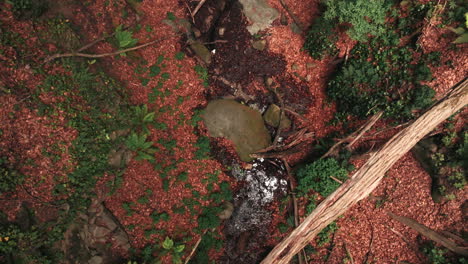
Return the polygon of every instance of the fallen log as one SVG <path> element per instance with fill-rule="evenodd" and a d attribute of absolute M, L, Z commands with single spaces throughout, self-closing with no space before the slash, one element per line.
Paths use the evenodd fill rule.
<path fill-rule="evenodd" d="M 277 245 L 261 263 L 266 264 L 287 263 L 304 247 L 324 228 L 357 202 L 366 197 L 377 187 L 386 172 L 421 139 L 443 121 L 464 107 L 468 102 L 468 79 L 465 80 L 456 85 L 451 91 L 417 119 L 390 139 L 381 149 L 371 156 L 367 162 L 348 180 L 322 202 L 317 207 L 291 234 Z"/>
<path fill-rule="evenodd" d="M 468 249 L 464 247 L 459 246 L 454 242 L 447 238 L 441 234 L 423 225 L 412 219 L 402 216 L 396 215 L 391 212 L 388 212 L 388 215 L 394 219 L 407 226 L 418 232 L 424 236 L 440 244 L 445 247 L 451 251 L 463 256 L 468 256 Z"/>

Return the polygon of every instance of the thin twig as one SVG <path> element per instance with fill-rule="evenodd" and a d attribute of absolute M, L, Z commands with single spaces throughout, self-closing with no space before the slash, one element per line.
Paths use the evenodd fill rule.
<path fill-rule="evenodd" d="M 374 229 L 372 225 L 371 226 L 371 237 L 369 245 L 369 249 L 367 253 L 365 255 L 364 259 L 362 263 L 365 264 L 369 263 L 368 262 L 368 259 L 369 257 L 372 253 L 372 249 L 374 238 Z"/>
<path fill-rule="evenodd" d="M 201 0 L 198 4 L 193 12 L 193 17 L 194 17 L 206 1 L 207 0 Z"/>
<path fill-rule="evenodd" d="M 343 181 L 340 180 L 333 176 L 331 176 L 329 177 L 340 184 L 343 184 Z"/>
<path fill-rule="evenodd" d="M 285 106 L 284 110 L 297 117 L 304 121 L 308 121 L 307 119 L 298 113 L 293 110 L 292 108 Z"/>
<path fill-rule="evenodd" d="M 52 55 L 45 59 L 44 63 L 47 63 L 58 58 L 71 57 L 78 57 L 95 58 L 99 58 L 118 55 L 124 53 L 140 49 L 151 45 L 162 41 L 168 39 L 173 36 L 169 36 L 163 38 L 154 40 L 137 46 L 113 52 L 108 53 L 96 54 L 89 54 L 77 52 L 65 53 Z"/>
<path fill-rule="evenodd" d="M 350 149 L 367 131 L 380 119 L 384 112 L 380 111 L 369 119 L 369 120 L 354 139 L 347 145 L 347 148 Z"/>
<path fill-rule="evenodd" d="M 227 43 L 230 41 L 226 40 L 216 40 L 211 42 L 207 42 L 201 43 L 204 45 L 212 44 L 221 43 Z"/>
<path fill-rule="evenodd" d="M 186 259 L 184 263 L 185 264 L 189 263 L 190 259 L 192 258 L 196 251 L 196 250 L 201 242 L 203 237 L 206 233 L 209 230 L 205 230 L 201 235 L 200 237 L 192 249 L 191 253 L 189 255 Z"/>
<path fill-rule="evenodd" d="M 184 3 L 189 12 L 192 19 L 193 24 L 195 24 L 194 14 L 192 12 L 189 6 L 185 0 L 184 1 Z"/>
<path fill-rule="evenodd" d="M 343 243 L 346 253 L 350 260 L 350 263 L 353 264 L 355 263 L 353 257 L 351 253 L 346 245 L 346 243 Z"/>
<path fill-rule="evenodd" d="M 379 120 L 383 113 L 382 111 L 381 111 L 374 115 L 362 126 L 359 129 L 348 136 L 346 138 L 342 139 L 332 146 L 321 158 L 324 158 L 329 156 L 336 155 L 339 150 L 338 148 L 343 144 L 347 142 L 350 142 L 347 147 L 348 149 L 360 139 L 375 123 Z"/>

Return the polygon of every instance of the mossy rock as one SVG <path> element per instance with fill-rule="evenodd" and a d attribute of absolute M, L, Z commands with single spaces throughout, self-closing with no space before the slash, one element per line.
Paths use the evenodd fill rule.
<path fill-rule="evenodd" d="M 233 100 L 219 99 L 210 102 L 207 107 L 203 115 L 203 120 L 211 137 L 224 137 L 232 141 L 238 154 L 242 160 L 248 162 L 252 160 L 250 154 L 254 153 L 261 149 L 265 148 L 271 144 L 271 138 L 265 126 L 260 112 Z"/>

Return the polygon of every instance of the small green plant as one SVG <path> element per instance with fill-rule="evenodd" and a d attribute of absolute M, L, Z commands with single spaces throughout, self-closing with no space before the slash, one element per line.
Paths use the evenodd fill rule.
<path fill-rule="evenodd" d="M 134 46 L 137 44 L 138 40 L 133 38 L 133 33 L 131 32 L 132 31 L 124 30 L 122 25 L 120 25 L 116 28 L 115 32 L 115 36 L 117 43 L 118 47 L 121 49 L 129 48 Z"/>
<path fill-rule="evenodd" d="M 152 219 L 154 223 L 156 223 L 160 221 L 169 221 L 170 217 L 169 214 L 168 214 L 165 212 L 157 213 L 159 212 L 154 211 L 150 216 Z"/>
<path fill-rule="evenodd" d="M 320 159 L 299 169 L 296 174 L 297 175 L 298 183 L 297 190 L 299 195 L 306 195 L 310 190 L 314 190 L 324 197 L 326 197 L 341 185 L 335 180 L 330 177 L 343 181 L 347 179 L 348 172 L 345 168 L 341 166 L 337 160 L 333 158 L 327 158 L 325 159 Z"/>
<path fill-rule="evenodd" d="M 209 85 L 208 79 L 209 81 L 208 71 L 207 69 L 199 65 L 196 65 L 194 68 L 195 72 L 199 75 L 199 78 L 203 81 L 203 85 L 206 87 L 210 86 Z"/>
<path fill-rule="evenodd" d="M 125 142 L 127 147 L 131 150 L 136 152 L 137 154 L 136 160 L 146 160 L 153 161 L 155 157 L 151 154 L 154 154 L 157 150 L 157 149 L 153 147 L 154 142 L 150 141 L 147 141 L 147 135 L 145 134 L 138 134 L 134 132 L 127 138 Z"/>
<path fill-rule="evenodd" d="M 145 204 L 149 203 L 149 198 L 145 196 L 140 196 L 142 197 L 138 198 L 137 202 L 141 204 Z"/>
<path fill-rule="evenodd" d="M 182 52 L 177 52 L 175 55 L 175 59 L 178 60 L 183 60 L 185 56 L 186 55 Z"/>
<path fill-rule="evenodd" d="M 315 209 L 317 206 L 317 197 L 318 199 L 317 195 L 313 195 L 309 197 L 309 202 L 307 206 L 306 207 L 306 214 L 308 215 L 312 213 Z"/>
<path fill-rule="evenodd" d="M 337 21 L 340 23 L 348 23 L 352 25 L 347 32 L 352 39 L 362 42 L 367 41 L 369 35 L 376 36 L 380 36 L 386 34 L 385 22 L 386 16 L 390 9 L 390 2 L 385 0 L 376 0 L 372 1 L 360 0 L 355 0 L 351 1 L 347 0 L 330 0 L 325 1 L 326 9 L 323 16 L 329 23 L 334 24 L 333 22 Z"/>
<path fill-rule="evenodd" d="M 460 26 L 456 28 L 449 27 L 449 29 L 453 32 L 458 35 L 458 38 L 453 41 L 454 44 L 457 44 L 468 43 L 468 12 L 464 14 L 465 18 L 465 23 Z"/>
<path fill-rule="evenodd" d="M 334 55 L 337 51 L 335 44 L 338 38 L 336 33 L 334 32 L 334 28 L 335 24 L 328 21 L 321 16 L 314 21 L 314 24 L 309 31 L 304 46 L 305 49 L 308 50 L 312 58 L 317 59 L 321 59 L 325 56 L 330 55 L 330 56 Z"/>
<path fill-rule="evenodd" d="M 167 236 L 161 245 L 164 250 L 172 255 L 172 263 L 174 264 L 178 264 L 182 263 L 182 259 L 181 258 L 183 254 L 184 248 L 185 250 L 185 245 L 176 243 L 171 239 L 168 237 Z"/>
<path fill-rule="evenodd" d="M 123 204 L 122 202 L 122 207 L 126 212 L 127 216 L 132 216 L 134 212 L 132 208 L 130 207 L 134 204 L 131 202 L 124 202 Z"/>
<path fill-rule="evenodd" d="M 364 118 L 383 110 L 386 117 L 401 119 L 408 119 L 413 117 L 418 110 L 429 106 L 435 93 L 431 88 L 420 83 L 422 81 L 429 81 L 432 77 L 429 65 L 438 63 L 436 55 L 423 56 L 413 40 L 403 47 L 399 46 L 401 38 L 412 34 L 424 19 L 431 14 L 432 4 L 411 3 L 407 16 L 399 17 L 397 7 L 392 6 L 392 1 L 382 0 L 375 1 L 355 0 L 331 0 L 325 2 L 326 9 L 322 18 L 317 19 L 304 46 L 314 58 L 320 58 L 324 55 L 335 54 L 333 25 L 337 22 L 342 23 L 341 27 L 348 25 L 347 33 L 353 39 L 358 41 L 347 57 L 347 61 L 340 65 L 328 83 L 326 91 L 329 98 L 337 103 L 336 121 L 344 121 L 350 115 Z M 422 55 L 414 61 L 414 52 Z M 393 16 L 392 21 L 388 21 L 388 16 Z"/>
<path fill-rule="evenodd" d="M 7 163 L 7 159 L 5 158 L 1 158 L 0 156 L 0 195 L 5 192 L 12 191 L 14 191 L 17 185 L 21 184 L 24 180 L 24 176 L 14 169 L 8 164 Z"/>
<path fill-rule="evenodd" d="M 428 245 L 424 246 L 422 250 L 423 252 L 427 257 L 432 264 L 448 264 L 448 263 L 444 255 L 448 252 L 447 251 L 436 247 L 433 243 L 429 243 Z"/>
<path fill-rule="evenodd" d="M 214 228 L 218 227 L 221 223 L 219 218 L 217 215 L 223 211 L 223 209 L 219 207 L 204 207 L 202 213 L 198 218 L 198 228 L 200 231 Z"/>
<path fill-rule="evenodd" d="M 209 258 L 209 251 L 213 249 L 214 250 L 219 251 L 223 246 L 223 242 L 220 238 L 219 235 L 213 232 L 206 232 L 206 234 L 204 234 L 194 257 L 194 263 L 212 263 Z"/>
<path fill-rule="evenodd" d="M 147 105 L 142 105 L 140 106 L 133 106 L 134 114 L 132 119 L 132 123 L 135 128 L 137 128 L 142 129 L 145 134 L 149 134 L 150 133 L 149 128 L 148 126 L 154 122 L 155 114 L 155 112 L 149 112 L 148 109 Z"/>
<path fill-rule="evenodd" d="M 47 1 L 43 0 L 8 0 L 9 3 L 12 4 L 12 11 L 16 18 L 21 19 L 39 18 L 48 8 L 48 6 Z"/>
<path fill-rule="evenodd" d="M 338 230 L 338 225 L 335 223 L 337 222 L 333 222 L 331 223 L 321 231 L 319 233 L 317 236 L 318 237 L 317 244 L 319 247 L 324 245 L 330 242 L 331 240 L 331 236 L 334 232 Z"/>
<path fill-rule="evenodd" d="M 195 159 L 200 160 L 207 159 L 209 158 L 210 148 L 210 141 L 208 137 L 202 136 L 201 137 L 200 136 L 195 144 L 195 146 L 198 148 L 195 153 Z"/>

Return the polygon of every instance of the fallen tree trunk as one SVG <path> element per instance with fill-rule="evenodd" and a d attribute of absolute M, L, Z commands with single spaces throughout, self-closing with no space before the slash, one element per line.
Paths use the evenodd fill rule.
<path fill-rule="evenodd" d="M 371 156 L 367 162 L 348 180 L 322 202 L 317 207 L 290 235 L 277 245 L 261 263 L 265 264 L 282 263 L 287 263 L 324 228 L 357 202 L 366 197 L 377 187 L 386 172 L 421 139 L 443 121 L 464 107 L 468 102 L 468 78 L 455 86 L 449 94 L 440 100 L 426 112 L 389 140 L 381 149 Z"/>
<path fill-rule="evenodd" d="M 440 244 L 445 247 L 451 251 L 463 256 L 468 256 L 468 249 L 465 247 L 458 246 L 456 243 L 437 232 L 423 225 L 412 219 L 403 216 L 399 216 L 392 213 L 388 211 L 388 215 L 394 219 L 407 226 L 418 232 L 427 238 Z"/>

